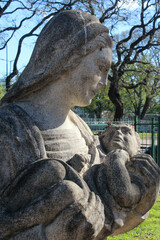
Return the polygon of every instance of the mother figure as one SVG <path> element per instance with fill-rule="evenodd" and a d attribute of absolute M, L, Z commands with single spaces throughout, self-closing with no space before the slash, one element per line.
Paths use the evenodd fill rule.
<path fill-rule="evenodd" d="M 136 155 L 130 159 L 128 154 L 123 150 L 113 150 L 113 154 L 106 158 L 105 149 L 101 148 L 98 138 L 94 136 L 85 123 L 71 110 L 72 106 L 87 106 L 99 90 L 106 87 L 108 73 L 112 59 L 112 41 L 108 34 L 108 29 L 100 23 L 97 18 L 81 11 L 65 11 L 58 14 L 48 22 L 38 37 L 31 59 L 16 83 L 1 101 L 0 116 L 0 211 L 0 240 L 70 240 L 101 240 L 112 234 L 116 234 L 128 231 L 143 221 L 148 211 L 155 202 L 159 188 L 158 168 L 149 155 Z M 110 181 L 110 176 L 112 176 L 112 185 Z M 111 164 L 107 165 L 108 160 Z"/>

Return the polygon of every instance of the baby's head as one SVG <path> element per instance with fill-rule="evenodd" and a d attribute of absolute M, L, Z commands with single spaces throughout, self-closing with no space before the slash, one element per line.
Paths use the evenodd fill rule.
<path fill-rule="evenodd" d="M 113 150 L 120 149 L 126 150 L 130 156 L 130 157 L 136 154 L 140 148 L 140 138 L 138 134 L 136 133 L 131 125 L 123 123 L 119 124 L 112 125 L 109 127 L 107 129 L 100 137 L 100 141 L 102 145 L 102 146 L 107 153 Z"/>

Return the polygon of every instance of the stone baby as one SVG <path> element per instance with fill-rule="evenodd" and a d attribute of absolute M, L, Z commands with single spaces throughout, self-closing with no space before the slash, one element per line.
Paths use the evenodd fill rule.
<path fill-rule="evenodd" d="M 129 208 L 137 202 L 143 201 L 142 202 L 147 204 L 147 200 L 150 196 L 151 192 L 149 190 L 146 195 L 145 186 L 141 178 L 145 179 L 147 175 L 147 177 L 150 182 L 150 190 L 152 187 L 153 182 L 152 173 L 154 174 L 156 170 L 156 162 L 152 168 L 150 175 L 145 167 L 146 162 L 152 165 L 153 160 L 151 156 L 146 154 L 139 153 L 140 147 L 140 138 L 131 125 L 123 123 L 119 124 L 111 125 L 105 132 L 100 135 L 100 142 L 104 152 L 107 154 L 104 158 L 102 164 L 96 169 L 98 177 L 97 178 L 97 182 L 99 182 L 99 177 L 103 177 L 106 182 L 101 188 L 101 194 L 107 198 L 108 192 L 112 191 L 112 195 L 114 199 L 111 208 L 114 209 L 112 213 L 113 213 L 117 224 L 122 226 L 112 234 L 115 235 L 124 231 L 125 231 L 125 226 L 124 222 L 127 221 L 131 228 L 133 227 L 133 223 L 131 219 L 132 214 L 137 215 L 137 221 L 140 214 L 144 218 L 148 216 L 148 212 L 144 217 L 144 212 L 141 204 L 132 211 L 128 217 Z M 119 206 L 119 211 L 117 206 L 115 207 L 115 199 Z M 106 191 L 103 189 L 106 183 Z M 88 180 L 88 175 L 85 179 Z M 94 173 L 89 173 L 92 175 Z M 155 185 L 155 190 L 157 187 Z M 110 204 L 112 201 L 110 199 Z M 93 170 L 89 170 L 92 172 Z"/>
<path fill-rule="evenodd" d="M 137 155 L 140 148 L 140 138 L 139 136 L 130 125 L 122 123 L 120 124 L 111 125 L 104 133 L 100 135 L 100 141 L 103 149 L 107 154 L 104 159 L 103 163 L 105 166 L 107 176 L 110 175 L 110 181 L 108 181 L 109 188 L 114 186 L 114 197 L 116 197 L 119 204 L 127 208 L 131 203 L 139 201 L 141 197 L 141 193 L 137 190 L 137 186 L 134 184 L 132 184 L 132 176 L 127 166 L 134 160 L 133 156 Z M 131 194 L 126 195 L 125 190 L 127 193 L 127 187 L 130 193 Z M 139 158 L 145 155 L 139 154 Z M 149 159 L 149 156 L 144 156 Z M 135 160 L 138 161 L 138 158 Z"/>

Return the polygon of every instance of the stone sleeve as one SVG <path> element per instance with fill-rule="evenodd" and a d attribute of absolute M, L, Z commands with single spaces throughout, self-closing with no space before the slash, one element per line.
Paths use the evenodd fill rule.
<path fill-rule="evenodd" d="M 44 227 L 43 229 L 42 225 L 39 225 L 35 226 L 24 231 L 20 232 L 16 234 L 7 240 L 27 240 L 25 239 L 36 240 L 34 239 L 39 240 L 47 240 L 47 239 L 44 232 Z"/>

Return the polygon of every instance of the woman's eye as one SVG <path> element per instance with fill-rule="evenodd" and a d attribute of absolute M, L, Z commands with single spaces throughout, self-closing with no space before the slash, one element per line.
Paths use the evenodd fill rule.
<path fill-rule="evenodd" d="M 103 66 L 99 66 L 99 70 L 102 71 L 103 71 L 104 67 Z"/>
<path fill-rule="evenodd" d="M 100 71 L 103 72 L 108 72 L 108 68 L 107 70 L 106 66 L 100 65 L 99 68 Z"/>

